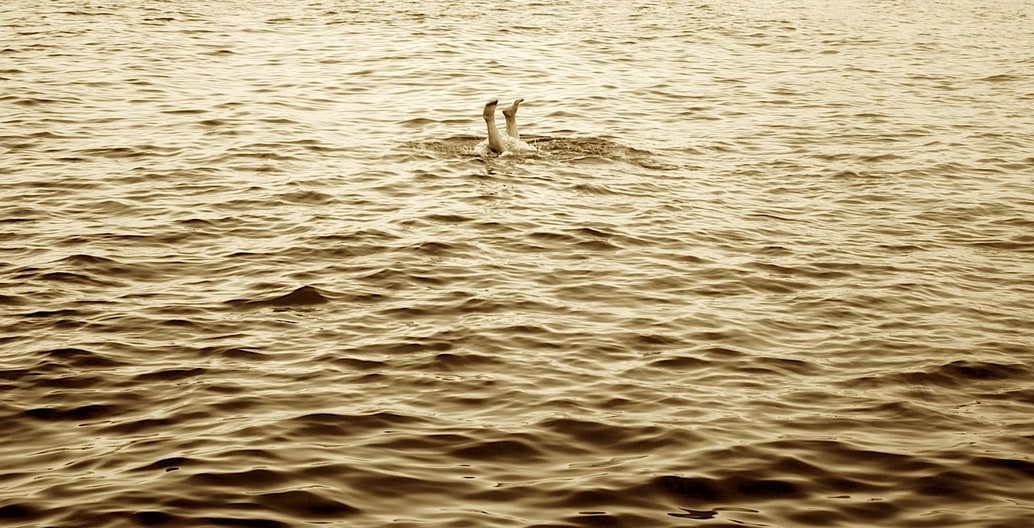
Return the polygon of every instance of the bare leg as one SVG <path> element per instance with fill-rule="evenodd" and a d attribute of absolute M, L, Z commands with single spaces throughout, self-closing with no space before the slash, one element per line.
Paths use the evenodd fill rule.
<path fill-rule="evenodd" d="M 487 133 L 488 145 L 491 150 L 497 153 L 501 153 L 505 150 L 503 146 L 502 141 L 495 123 L 495 110 L 499 101 L 494 99 L 485 104 L 483 115 L 487 128 Z"/>
<path fill-rule="evenodd" d="M 516 115 L 519 104 L 523 102 L 523 98 L 517 98 L 509 107 L 502 109 L 506 122 L 506 126 L 507 134 L 516 140 L 520 140 L 516 119 Z"/>

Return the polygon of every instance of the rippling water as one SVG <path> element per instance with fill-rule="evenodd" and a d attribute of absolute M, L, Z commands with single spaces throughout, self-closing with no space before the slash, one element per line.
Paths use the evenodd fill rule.
<path fill-rule="evenodd" d="M 1034 5 L 1021 0 L 818 1 L 489 2 L 209 1 L 108 3 L 8 0 L 0 11 L 0 525 L 33 527 L 210 526 L 488 527 L 669 526 L 1017 527 L 1034 524 L 1034 47 Z M 525 97 L 519 121 L 538 153 L 481 159 L 472 150 L 485 133 L 480 108 L 495 98 Z"/>

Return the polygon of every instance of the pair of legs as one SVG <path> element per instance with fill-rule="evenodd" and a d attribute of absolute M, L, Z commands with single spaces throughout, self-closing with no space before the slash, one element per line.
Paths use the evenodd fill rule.
<path fill-rule="evenodd" d="M 524 101 L 521 97 L 510 103 L 512 104 L 502 110 L 506 123 L 507 139 L 502 138 L 495 124 L 495 113 L 498 103 L 496 99 L 490 101 L 484 106 L 483 116 L 486 123 L 488 135 L 488 147 L 493 151 L 500 154 L 506 150 L 508 145 L 519 141 L 519 133 L 516 121 L 516 115 L 519 104 Z"/>

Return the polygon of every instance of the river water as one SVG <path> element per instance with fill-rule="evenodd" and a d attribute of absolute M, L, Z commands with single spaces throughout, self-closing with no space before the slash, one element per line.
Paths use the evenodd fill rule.
<path fill-rule="evenodd" d="M 0 14 L 0 525 L 24 527 L 234 526 L 463 527 L 1016 527 L 1034 524 L 1034 4 L 1026 0 L 786 1 L 256 1 L 110 2 L 6 0 Z M 472 149 L 485 135 L 484 102 L 522 97 L 521 133 L 538 152 L 481 158 Z"/>

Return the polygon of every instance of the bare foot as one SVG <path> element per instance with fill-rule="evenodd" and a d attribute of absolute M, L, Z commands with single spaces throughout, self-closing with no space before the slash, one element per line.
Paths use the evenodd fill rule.
<path fill-rule="evenodd" d="M 498 99 L 493 99 L 485 104 L 484 110 L 483 112 L 483 116 L 486 120 L 494 116 L 495 111 L 498 104 Z"/>
<path fill-rule="evenodd" d="M 516 119 L 516 115 L 519 104 L 525 99 L 521 98 L 517 98 L 509 107 L 502 109 L 506 123 L 507 136 L 508 135 L 516 140 L 519 140 L 519 133 Z"/>
<path fill-rule="evenodd" d="M 519 106 L 524 100 L 523 98 L 519 98 L 514 100 L 510 106 L 502 110 L 504 116 L 510 118 L 515 117 Z"/>
<path fill-rule="evenodd" d="M 498 154 L 504 152 L 505 148 L 503 141 L 495 125 L 495 112 L 498 102 L 497 98 L 486 103 L 483 112 L 483 117 L 486 124 L 487 136 L 487 145 L 490 150 Z"/>

